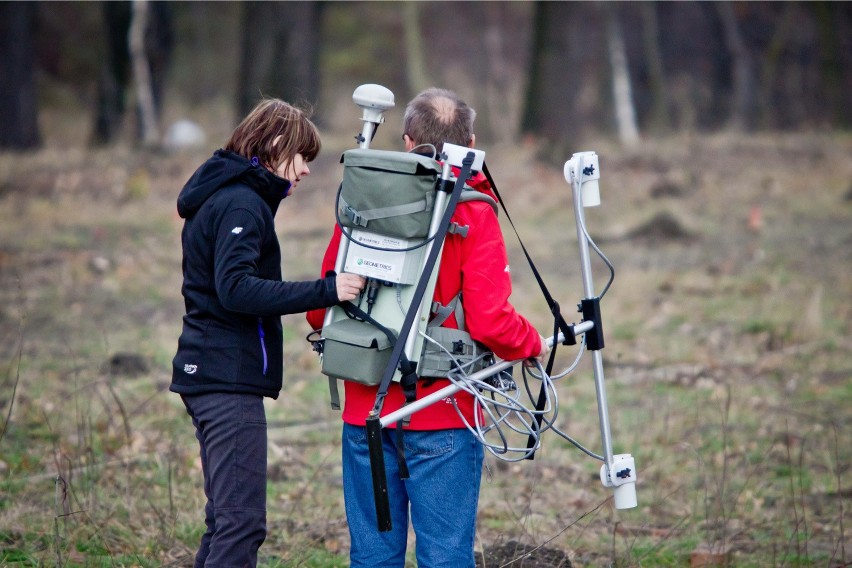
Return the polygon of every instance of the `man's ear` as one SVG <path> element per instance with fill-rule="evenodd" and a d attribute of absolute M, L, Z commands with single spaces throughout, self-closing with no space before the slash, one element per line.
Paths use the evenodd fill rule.
<path fill-rule="evenodd" d="M 475 146 L 475 134 L 472 134 L 471 137 L 470 141 L 468 145 L 469 148 L 474 148 Z"/>
<path fill-rule="evenodd" d="M 414 148 L 416 144 L 408 134 L 404 134 L 403 137 L 405 148 L 406 151 L 409 152 Z"/>

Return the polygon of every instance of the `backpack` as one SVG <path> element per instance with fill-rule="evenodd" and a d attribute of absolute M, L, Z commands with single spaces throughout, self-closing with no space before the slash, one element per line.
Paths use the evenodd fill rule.
<path fill-rule="evenodd" d="M 430 157 L 404 152 L 355 149 L 344 152 L 341 160 L 344 170 L 336 206 L 336 215 L 343 235 L 337 261 L 344 271 L 361 274 L 372 279 L 355 310 L 339 305 L 331 308 L 322 330 L 322 373 L 328 376 L 333 407 L 338 409 L 337 378 L 369 385 L 379 385 L 419 278 L 428 278 L 427 286 L 417 322 L 417 331 L 410 340 L 418 377 L 445 377 L 463 365 L 469 373 L 482 368 L 490 361 L 488 349 L 471 338 L 465 330 L 461 293 L 447 307 L 431 302 L 437 276 L 438 261 L 430 275 L 422 274 L 426 252 L 434 237 L 429 235 L 430 227 L 445 211 L 436 209 L 436 195 L 443 181 L 440 177 L 441 164 Z M 497 204 L 491 197 L 466 187 L 459 196 L 459 202 L 475 200 L 487 201 L 496 209 Z M 445 328 L 441 326 L 453 312 L 460 329 Z M 467 228 L 452 224 L 449 231 L 466 236 Z M 420 333 L 426 334 L 432 341 L 424 340 Z M 398 369 L 393 379 L 400 380 Z"/>

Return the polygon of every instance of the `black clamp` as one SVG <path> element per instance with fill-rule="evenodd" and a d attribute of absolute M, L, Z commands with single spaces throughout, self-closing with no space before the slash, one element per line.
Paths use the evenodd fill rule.
<path fill-rule="evenodd" d="M 579 308 L 583 315 L 584 321 L 588 321 L 594 324 L 592 329 L 586 332 L 585 339 L 588 350 L 599 350 L 605 348 L 600 305 L 600 297 L 582 299 Z"/>

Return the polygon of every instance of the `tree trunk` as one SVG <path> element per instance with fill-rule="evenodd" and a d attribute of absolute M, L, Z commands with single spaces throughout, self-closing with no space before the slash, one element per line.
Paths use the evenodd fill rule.
<path fill-rule="evenodd" d="M 606 5 L 602 5 L 606 11 L 607 29 L 607 41 L 612 73 L 613 100 L 618 133 L 621 143 L 625 145 L 633 145 L 639 140 L 639 136 L 633 99 L 627 58 L 616 5 Z"/>
<path fill-rule="evenodd" d="M 841 58 L 844 51 L 843 38 L 849 38 L 848 26 L 845 32 L 842 27 L 844 9 L 849 10 L 849 3 L 815 2 L 807 5 L 813 11 L 818 31 L 819 60 L 821 83 L 818 90 L 823 94 L 815 102 L 821 109 L 808 108 L 807 114 L 813 118 L 822 119 L 831 124 L 849 126 L 852 115 L 849 102 L 850 68 Z M 847 14 L 846 22 L 850 21 Z M 847 58 L 849 52 L 846 46 Z M 846 96 L 844 101 L 844 90 Z"/>
<path fill-rule="evenodd" d="M 246 2 L 242 4 L 241 39 L 241 58 L 239 69 L 236 106 L 239 119 L 245 116 L 263 96 L 270 94 L 264 92 L 264 76 L 273 59 L 275 28 L 275 23 L 281 15 L 276 11 L 276 4 L 269 5 L 265 2 Z M 265 17 L 257 18 L 258 11 L 265 12 Z"/>
<path fill-rule="evenodd" d="M 155 104 L 149 63 L 145 47 L 145 33 L 148 23 L 149 9 L 148 0 L 133 0 L 133 13 L 129 33 L 129 41 L 137 103 L 140 115 L 141 137 L 143 145 L 151 147 L 157 145 L 159 141 L 158 122 Z"/>
<path fill-rule="evenodd" d="M 0 7 L 0 54 L 0 104 L 0 148 L 25 149 L 39 146 L 41 142 L 37 119 L 37 95 L 34 74 L 34 58 L 33 31 L 36 15 L 37 4 L 25 2 L 1 2 Z"/>
<path fill-rule="evenodd" d="M 237 90 L 237 108 L 240 116 L 247 114 L 262 97 L 277 97 L 292 103 L 302 103 L 315 104 L 320 94 L 319 49 L 322 15 L 322 3 L 313 1 L 299 2 L 248 2 L 244 4 L 241 35 L 241 61 Z"/>
<path fill-rule="evenodd" d="M 127 2 L 106 2 L 102 4 L 105 42 L 105 52 L 103 56 L 98 85 L 97 104 L 93 137 L 93 143 L 97 145 L 107 144 L 115 138 L 120 130 L 126 103 L 125 93 L 130 79 L 130 60 L 128 34 L 132 12 L 132 5 Z"/>
<path fill-rule="evenodd" d="M 774 99 L 775 84 L 785 48 L 788 44 L 795 21 L 795 15 L 797 11 L 797 3 L 791 2 L 785 4 L 774 31 L 772 38 L 765 52 L 760 72 L 759 95 L 758 99 L 760 111 L 760 127 L 767 128 L 774 126 L 774 120 L 773 111 L 776 107 Z"/>
<path fill-rule="evenodd" d="M 275 44 L 276 49 L 274 62 L 266 71 L 266 77 L 276 96 L 293 103 L 306 103 L 313 106 L 319 99 L 320 92 L 319 55 L 323 2 L 311 1 L 293 1 L 280 3 L 285 11 L 280 19 Z"/>
<path fill-rule="evenodd" d="M 573 14 L 582 8 L 581 3 L 538 1 L 533 6 L 533 26 L 531 48 L 529 59 L 529 74 L 525 91 L 521 121 L 521 133 L 541 136 L 552 139 L 563 138 L 576 114 L 574 104 L 579 86 L 576 81 L 575 63 L 579 64 L 568 43 L 570 38 L 569 32 L 577 21 Z"/>
<path fill-rule="evenodd" d="M 541 127 L 545 119 L 542 110 L 542 99 L 546 74 L 545 63 L 548 47 L 548 3 L 539 0 L 534 3 L 532 42 L 526 93 L 523 113 L 521 121 L 521 131 L 526 134 L 536 133 Z"/>
<path fill-rule="evenodd" d="M 414 94 L 418 93 L 429 86 L 429 82 L 426 70 L 426 59 L 420 27 L 420 3 L 415 1 L 403 2 L 403 23 L 406 53 L 406 73 L 409 91 Z"/>
<path fill-rule="evenodd" d="M 485 55 L 484 97 L 489 139 L 502 143 L 511 142 L 517 135 L 517 117 L 512 113 L 510 104 L 511 80 L 507 72 L 504 37 L 505 31 L 501 24 L 504 20 L 503 14 L 508 5 L 500 2 L 484 2 L 483 7 L 485 16 L 482 29 L 484 57 Z"/>
<path fill-rule="evenodd" d="M 642 31 L 643 49 L 648 76 L 648 85 L 651 102 L 650 123 L 654 129 L 661 131 L 668 131 L 671 126 L 668 95 L 664 69 L 658 40 L 659 36 L 656 4 L 652 2 L 639 2 L 642 25 Z"/>
<path fill-rule="evenodd" d="M 96 145 L 109 144 L 120 135 L 126 109 L 127 92 L 133 78 L 136 91 L 136 104 L 135 113 L 137 122 L 136 137 L 144 143 L 146 136 L 153 136 L 149 130 L 152 104 L 155 130 L 157 130 L 165 83 L 173 46 L 171 5 L 167 2 L 146 1 L 144 22 L 135 20 L 135 12 L 138 8 L 135 2 L 103 2 L 104 50 L 98 83 L 97 100 L 92 143 Z M 147 75 L 148 89 L 149 95 L 140 95 L 139 72 Z M 135 53 L 131 54 L 131 41 L 142 42 L 138 47 L 142 56 L 137 61 Z M 137 69 L 136 64 L 145 67 Z M 132 25 L 140 26 L 131 30 Z M 150 107 L 143 110 L 143 105 Z"/>
<path fill-rule="evenodd" d="M 753 72 L 753 62 L 739 28 L 735 11 L 735 5 L 730 2 L 716 2 L 715 5 L 721 19 L 725 43 L 733 62 L 732 68 L 733 84 L 733 103 L 728 126 L 735 130 L 747 130 L 751 125 L 751 121 L 754 114 L 755 90 Z"/>

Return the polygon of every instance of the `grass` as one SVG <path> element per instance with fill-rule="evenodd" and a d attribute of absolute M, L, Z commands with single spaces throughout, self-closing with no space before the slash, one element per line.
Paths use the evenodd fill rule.
<path fill-rule="evenodd" d="M 481 494 L 478 550 L 494 550 L 511 541 L 562 551 L 577 566 L 684 566 L 701 547 L 728 547 L 733 566 L 838 566 L 851 561 L 849 472 L 852 467 L 852 329 L 852 276 L 849 272 L 852 204 L 847 197 L 852 150 L 850 137 L 813 134 L 733 139 L 725 136 L 648 141 L 641 153 L 613 149 L 601 154 L 603 206 L 586 212 L 587 225 L 616 267 L 616 281 L 602 302 L 607 347 L 603 350 L 614 450 L 635 455 L 640 507 L 616 512 L 597 476 L 601 465 L 556 436 L 547 437 L 535 460 L 508 464 L 489 457 Z M 23 156 L 0 155 L 0 522 L 0 566 L 188 566 L 202 530 L 202 495 L 196 442 L 179 399 L 168 391 L 171 359 L 181 324 L 179 221 L 174 214 L 174 194 L 205 155 L 155 156 L 119 148 L 94 152 L 47 150 Z M 296 315 L 285 317 L 285 391 L 266 405 L 270 429 L 269 536 L 261 551 L 261 566 L 347 566 L 348 533 L 344 521 L 339 458 L 339 415 L 328 408 L 327 384 L 306 341 L 307 323 Z M 494 148 L 488 153 L 511 214 L 569 320 L 581 291 L 570 205 L 559 165 L 537 164 L 535 177 L 524 176 L 533 157 L 530 150 Z M 337 169 L 335 149 L 328 149 L 293 199 L 285 202 L 277 220 L 288 278 L 312 278 L 327 239 Z M 560 381 L 560 427 L 595 451 L 600 451 L 595 392 L 588 356 L 573 375 Z M 548 333 L 547 310 L 507 227 L 515 306 Z M 624 235 L 665 210 L 698 235 L 695 241 L 625 239 Z M 687 186 L 681 197 L 653 198 L 648 194 L 660 177 L 644 158 L 649 151 L 668 163 L 669 178 Z M 149 371 L 131 375 L 108 364 L 115 353 L 139 354 Z M 763 208 L 763 227 L 750 231 L 745 221 L 753 204 Z M 575 350 L 560 347 L 558 367 L 573 360 Z M 718 171 L 720 163 L 741 174 L 732 178 Z M 596 265 L 595 284 L 602 285 L 607 275 Z M 806 158 L 794 148 L 815 148 Z"/>

